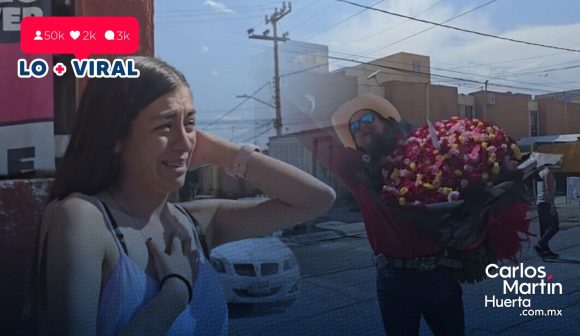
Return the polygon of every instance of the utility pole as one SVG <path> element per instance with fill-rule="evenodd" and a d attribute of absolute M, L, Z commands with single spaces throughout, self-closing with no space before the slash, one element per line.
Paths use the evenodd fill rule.
<path fill-rule="evenodd" d="M 488 80 L 487 80 L 483 83 L 485 83 L 484 96 L 484 112 L 483 119 L 486 120 L 487 120 L 487 113 L 488 95 Z"/>
<path fill-rule="evenodd" d="M 283 2 L 280 11 L 277 7 L 272 15 L 265 15 L 265 23 L 272 25 L 273 36 L 269 36 L 270 30 L 268 29 L 259 35 L 254 33 L 254 29 L 252 28 L 248 29 L 249 38 L 254 39 L 268 40 L 274 42 L 274 89 L 275 91 L 274 96 L 276 115 L 274 125 L 276 129 L 277 135 L 282 135 L 282 129 L 281 105 L 280 92 L 280 79 L 279 70 L 278 47 L 278 42 L 284 42 L 288 40 L 288 32 L 283 33 L 281 37 L 278 37 L 277 32 L 277 22 L 289 13 L 290 13 L 292 9 L 290 1 L 286 7 L 286 2 Z"/>
<path fill-rule="evenodd" d="M 564 134 L 568 134 L 567 130 L 568 126 L 568 119 L 567 108 L 566 103 L 567 105 L 566 98 L 566 91 L 564 91 L 563 94 L 563 103 L 564 121 Z"/>

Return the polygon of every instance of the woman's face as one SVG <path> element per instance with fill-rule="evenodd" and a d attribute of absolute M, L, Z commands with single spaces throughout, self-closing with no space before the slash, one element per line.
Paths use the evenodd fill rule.
<path fill-rule="evenodd" d="M 191 93 L 187 87 L 181 85 L 175 91 L 160 97 L 140 112 L 131 125 L 130 133 L 126 139 L 119 144 L 118 148 L 121 158 L 121 177 L 123 181 L 128 180 L 165 193 L 177 190 L 183 186 L 187 170 L 196 141 L 195 122 L 195 111 L 193 106 Z"/>

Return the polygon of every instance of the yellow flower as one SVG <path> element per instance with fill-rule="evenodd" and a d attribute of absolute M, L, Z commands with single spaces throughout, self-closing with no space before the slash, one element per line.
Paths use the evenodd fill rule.
<path fill-rule="evenodd" d="M 465 136 L 464 138 L 461 134 L 458 138 L 460 142 L 464 143 L 465 141 Z"/>
<path fill-rule="evenodd" d="M 461 170 L 457 169 L 454 171 L 454 174 L 457 176 L 462 176 L 463 174 Z"/>
<path fill-rule="evenodd" d="M 489 134 L 489 138 L 490 140 L 494 140 L 496 136 L 493 132 L 492 134 Z"/>
<path fill-rule="evenodd" d="M 492 127 L 488 126 L 486 129 L 487 133 L 490 134 L 494 133 L 494 131 Z"/>
<path fill-rule="evenodd" d="M 521 159 L 521 152 L 519 148 L 516 144 L 512 144 L 510 147 L 512 150 L 514 154 L 516 159 L 519 160 Z"/>
<path fill-rule="evenodd" d="M 422 174 L 418 173 L 416 176 L 416 180 L 422 180 L 423 176 Z"/>
<path fill-rule="evenodd" d="M 432 190 L 434 189 L 434 186 L 432 184 L 428 183 L 423 183 L 423 187 L 427 189 Z"/>
<path fill-rule="evenodd" d="M 490 156 L 489 161 L 492 162 L 496 162 L 497 156 L 496 158 L 496 153 L 491 153 Z"/>
<path fill-rule="evenodd" d="M 500 171 L 500 167 L 498 162 L 495 162 L 492 169 L 492 173 L 496 175 L 499 174 Z"/>
<path fill-rule="evenodd" d="M 400 199 L 399 197 L 399 205 L 405 205 L 406 201 L 405 198 L 401 197 Z"/>
<path fill-rule="evenodd" d="M 456 116 L 451 117 L 452 120 L 456 120 L 459 118 Z"/>
<path fill-rule="evenodd" d="M 400 194 L 401 196 L 406 194 L 409 190 L 407 187 L 402 187 L 400 190 Z"/>
<path fill-rule="evenodd" d="M 489 174 L 485 172 L 481 174 L 481 178 L 483 182 L 487 181 L 489 177 Z"/>
<path fill-rule="evenodd" d="M 451 147 L 454 148 L 458 148 L 459 147 L 458 144 L 452 144 Z"/>
<path fill-rule="evenodd" d="M 415 162 L 411 162 L 409 165 L 409 168 L 414 171 L 416 168 L 416 164 Z"/>
<path fill-rule="evenodd" d="M 396 178 L 400 177 L 400 170 L 397 168 L 395 168 L 391 174 L 391 179 L 396 179 Z"/>
<path fill-rule="evenodd" d="M 477 124 L 478 127 L 482 127 L 484 125 L 483 122 L 479 121 Z M 474 119 L 474 122 L 478 121 L 476 120 L 478 119 Z"/>
<path fill-rule="evenodd" d="M 447 195 L 453 191 L 453 189 L 448 187 L 444 187 L 443 190 L 444 194 Z"/>
<path fill-rule="evenodd" d="M 482 142 L 481 145 L 482 148 L 485 149 L 489 146 L 488 145 L 487 142 Z"/>

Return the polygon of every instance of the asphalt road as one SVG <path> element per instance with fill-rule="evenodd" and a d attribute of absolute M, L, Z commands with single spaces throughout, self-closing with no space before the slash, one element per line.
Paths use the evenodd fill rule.
<path fill-rule="evenodd" d="M 374 335 L 384 335 L 376 296 L 375 269 L 371 260 L 371 251 L 360 223 L 347 224 L 331 223 L 323 227 L 328 231 L 318 231 L 305 235 L 294 237 L 287 242 L 298 258 L 302 273 L 301 294 L 295 302 L 288 306 L 276 304 L 255 306 L 250 309 L 234 307 L 230 310 L 230 335 Z M 484 307 L 485 296 L 512 297 L 502 293 L 502 279 L 489 279 L 477 284 L 462 285 L 465 313 L 466 335 L 580 335 L 580 236 L 579 207 L 560 209 L 561 230 L 551 242 L 552 249 L 561 254 L 562 259 L 556 262 L 541 261 L 531 248 L 538 238 L 532 237 L 529 244 L 525 244 L 520 260 L 527 266 L 544 266 L 547 273 L 554 275 L 552 281 L 562 283 L 563 295 L 526 295 L 522 297 L 531 299 L 533 309 L 561 309 L 562 316 L 540 316 L 522 317 L 522 308 L 510 308 Z M 423 320 L 419 335 L 432 335 Z M 539 231 L 535 220 L 530 228 L 532 233 Z"/>
<path fill-rule="evenodd" d="M 298 244 L 289 244 L 299 260 L 302 275 L 301 294 L 297 300 L 288 307 L 275 304 L 254 306 L 248 311 L 234 307 L 230 312 L 230 335 L 383 335 L 378 306 L 375 295 L 375 271 L 371 261 L 371 253 L 365 236 L 354 237 L 340 238 L 326 241 Z"/>

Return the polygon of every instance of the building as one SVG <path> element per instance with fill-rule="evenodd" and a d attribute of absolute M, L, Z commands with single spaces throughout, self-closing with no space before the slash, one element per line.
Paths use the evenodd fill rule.
<path fill-rule="evenodd" d="M 542 95 L 544 96 L 536 96 L 536 101 L 538 109 L 538 123 L 539 135 L 550 135 L 565 134 L 580 133 L 580 100 L 566 99 L 559 99 L 559 97 L 551 97 Z"/>
<path fill-rule="evenodd" d="M 475 117 L 487 120 L 494 122 L 507 131 L 509 135 L 515 139 L 530 136 L 531 132 L 531 113 L 529 109 L 529 104 L 532 100 L 531 96 L 527 94 L 504 92 L 497 92 L 480 90 L 469 94 L 474 97 L 474 105 Z"/>
<path fill-rule="evenodd" d="M 340 69 L 334 72 L 347 76 L 352 76 L 357 78 L 358 95 L 369 92 L 381 95 L 385 92 L 381 89 L 381 84 L 392 81 L 397 81 L 401 82 L 427 84 L 431 83 L 430 74 L 430 57 L 421 55 L 402 52 L 351 67 L 347 67 Z"/>
<path fill-rule="evenodd" d="M 447 119 L 458 115 L 458 101 L 457 88 L 455 87 L 425 83 L 408 82 L 398 81 L 390 81 L 383 84 L 385 90 L 383 96 L 397 107 L 400 113 L 402 118 L 414 125 L 419 126 L 426 124 L 426 120 L 436 120 Z"/>
<path fill-rule="evenodd" d="M 538 100 L 551 99 L 569 103 L 580 103 L 580 90 L 570 90 L 570 91 L 550 93 L 538 95 L 535 96 L 535 99 Z"/>
<path fill-rule="evenodd" d="M 563 93 L 558 93 L 533 96 L 526 94 L 507 92 L 497 92 L 481 90 L 467 94 L 458 95 L 459 116 L 487 119 L 495 122 L 509 133 L 515 139 L 540 136 L 569 134 L 580 133 L 580 100 L 569 95 L 565 100 Z"/>

